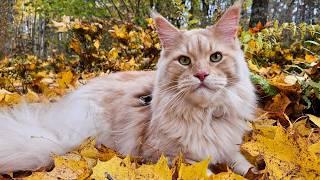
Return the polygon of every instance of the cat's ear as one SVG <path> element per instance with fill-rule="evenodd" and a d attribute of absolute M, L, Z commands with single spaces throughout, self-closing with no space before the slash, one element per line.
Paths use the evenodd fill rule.
<path fill-rule="evenodd" d="M 229 42 L 235 40 L 237 33 L 240 17 L 241 10 L 241 6 L 242 4 L 240 0 L 238 1 L 237 1 L 230 7 L 229 7 L 223 15 L 215 25 L 209 27 L 209 29 L 214 31 L 216 34 L 218 36 L 223 38 L 223 40 Z"/>
<path fill-rule="evenodd" d="M 181 33 L 180 33 L 179 29 L 178 29 L 175 27 L 168 21 L 162 16 L 156 12 L 155 11 L 151 11 L 151 16 L 155 22 L 158 34 L 161 44 L 164 49 L 169 48 L 173 46 L 177 43 L 177 39 L 178 39 Z"/>

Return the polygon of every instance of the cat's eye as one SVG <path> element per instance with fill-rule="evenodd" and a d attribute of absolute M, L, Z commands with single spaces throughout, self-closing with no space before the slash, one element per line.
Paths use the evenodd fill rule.
<path fill-rule="evenodd" d="M 187 65 L 191 64 L 191 59 L 189 57 L 185 56 L 180 56 L 178 60 L 179 63 L 186 66 Z"/>
<path fill-rule="evenodd" d="M 210 55 L 210 61 L 213 62 L 217 62 L 221 61 L 223 56 L 222 56 L 221 52 L 216 52 Z"/>

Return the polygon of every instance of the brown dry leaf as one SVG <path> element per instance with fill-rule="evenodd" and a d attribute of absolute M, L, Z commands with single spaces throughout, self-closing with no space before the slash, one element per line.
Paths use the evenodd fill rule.
<path fill-rule="evenodd" d="M 286 110 L 288 106 L 291 102 L 289 98 L 286 95 L 282 94 L 277 94 L 277 95 L 273 97 L 271 103 L 267 103 L 264 109 L 267 111 L 277 113 L 285 113 Z"/>
<path fill-rule="evenodd" d="M 302 136 L 297 132 L 295 128 L 291 127 L 287 130 L 280 126 L 254 126 L 253 134 L 251 141 L 245 143 L 241 145 L 241 148 L 252 156 L 260 156 L 264 159 L 266 166 L 265 173 L 272 179 L 290 178 L 311 179 L 316 179 L 320 177 L 320 158 L 315 155 L 314 149 L 318 150 L 318 145 L 314 145 L 310 142 L 308 138 Z"/>
<path fill-rule="evenodd" d="M 78 54 L 82 53 L 81 52 L 81 45 L 79 40 L 74 38 L 73 38 L 70 43 L 69 47 L 73 50 Z"/>
<path fill-rule="evenodd" d="M 282 92 L 283 92 L 287 93 L 285 92 L 299 93 L 300 91 L 300 87 L 297 83 L 293 84 L 287 84 L 285 81 L 286 75 L 282 74 L 276 76 L 271 79 L 269 79 L 269 83 L 277 88 Z"/>

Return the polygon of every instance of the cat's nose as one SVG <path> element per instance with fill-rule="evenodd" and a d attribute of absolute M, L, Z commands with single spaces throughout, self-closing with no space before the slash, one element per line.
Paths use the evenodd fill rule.
<path fill-rule="evenodd" d="M 198 78 L 200 81 L 204 81 L 204 80 L 209 74 L 207 72 L 203 71 L 201 71 L 197 72 L 195 75 L 194 73 L 194 77 Z"/>

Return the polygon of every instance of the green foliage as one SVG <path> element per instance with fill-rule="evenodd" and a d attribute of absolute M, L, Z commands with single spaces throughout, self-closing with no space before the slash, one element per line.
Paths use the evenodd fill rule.
<path fill-rule="evenodd" d="M 267 96 L 273 96 L 277 94 L 278 92 L 276 88 L 274 86 L 270 85 L 270 84 L 266 79 L 261 76 L 260 75 L 251 73 L 251 76 L 250 77 L 252 82 L 256 85 L 258 85 L 258 87 L 260 87 Z"/>
<path fill-rule="evenodd" d="M 80 17 L 86 17 L 90 18 L 95 17 L 104 17 L 108 15 L 105 10 L 101 7 L 96 6 L 95 1 L 93 0 L 86 1 L 80 0 L 61 0 L 57 1 L 47 0 L 34 0 L 32 1 L 28 1 L 24 4 L 27 8 L 29 7 L 36 12 L 41 15 L 51 19 L 56 19 L 56 17 L 62 17 L 63 15 L 67 16 Z"/>

